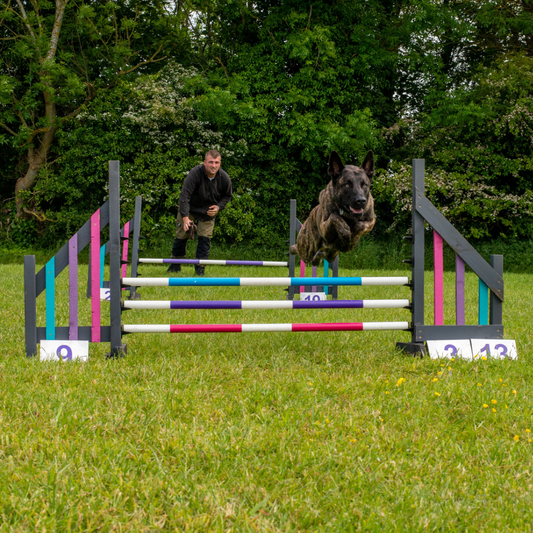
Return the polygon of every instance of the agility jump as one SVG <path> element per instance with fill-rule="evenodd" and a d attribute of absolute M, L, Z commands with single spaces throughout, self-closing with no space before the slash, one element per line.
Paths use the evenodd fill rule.
<path fill-rule="evenodd" d="M 139 278 L 133 267 L 142 262 L 171 262 L 171 260 L 142 260 L 132 257 L 132 274 L 128 278 L 123 275 L 124 257 L 121 253 L 120 241 L 129 239 L 120 228 L 119 162 L 110 161 L 110 195 L 107 208 L 103 206 L 40 272 L 35 275 L 35 256 L 25 256 L 25 290 L 26 352 L 28 356 L 37 355 L 36 344 L 42 340 L 88 340 L 92 342 L 111 342 L 110 356 L 125 355 L 126 349 L 121 336 L 132 333 L 174 332 L 178 333 L 266 331 L 270 332 L 403 330 L 411 332 L 411 343 L 397 343 L 398 347 L 410 353 L 423 353 L 426 340 L 487 339 L 503 338 L 502 314 L 503 290 L 503 256 L 491 256 L 490 266 L 429 201 L 424 195 L 424 160 L 413 160 L 413 196 L 412 257 L 408 260 L 412 265 L 412 277 L 371 278 L 367 277 L 333 278 L 329 277 L 231 278 Z M 251 309 L 280 309 L 373 308 L 378 307 L 408 307 L 411 312 L 411 322 L 364 322 L 309 324 L 218 324 L 122 325 L 121 309 L 224 309 L 228 308 Z M 130 289 L 134 295 L 137 286 L 288 286 L 290 301 L 270 302 L 182 302 L 178 301 L 152 302 L 121 301 L 122 289 Z M 411 287 L 412 299 L 303 302 L 291 300 L 291 289 L 300 287 L 312 279 L 313 283 L 335 287 L 343 285 L 407 285 Z M 91 294 L 92 326 L 77 326 L 77 302 L 74 297 L 77 290 L 77 254 L 91 241 Z M 456 291 L 456 325 L 443 325 L 443 298 L 442 241 L 447 242 L 457 254 Z M 434 325 L 424 324 L 424 225 L 426 220 L 434 228 Z M 106 215 L 109 221 L 110 291 L 110 326 L 102 326 L 100 318 L 100 232 L 107 222 Z M 70 274 L 69 327 L 55 326 L 55 278 L 68 264 Z M 464 307 L 464 269 L 466 263 L 479 277 L 479 309 L 477 325 L 466 325 Z M 37 327 L 36 297 L 46 290 L 46 327 Z M 137 255 L 140 220 L 140 199 L 138 212 L 130 222 L 134 227 L 132 253 Z M 291 218 L 291 241 L 297 228 L 295 213 Z M 294 273 L 295 257 L 290 255 L 289 263 L 290 274 Z"/>

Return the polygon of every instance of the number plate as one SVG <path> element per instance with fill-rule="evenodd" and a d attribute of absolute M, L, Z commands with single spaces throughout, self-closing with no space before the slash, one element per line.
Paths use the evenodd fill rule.
<path fill-rule="evenodd" d="M 300 294 L 300 300 L 303 301 L 314 301 L 327 300 L 327 296 L 326 296 L 325 292 L 303 292 L 301 293 Z"/>
<path fill-rule="evenodd" d="M 88 360 L 89 342 L 87 341 L 74 341 L 40 340 L 40 361 L 61 361 L 80 360 L 84 361 Z"/>
<path fill-rule="evenodd" d="M 427 341 L 427 344 L 430 357 L 434 359 L 445 358 L 451 359 L 452 358 L 460 358 L 470 360 L 473 358 L 471 343 L 468 339 L 464 340 L 438 341 Z"/>
<path fill-rule="evenodd" d="M 110 301 L 110 289 L 108 288 L 100 288 L 100 299 L 103 300 Z"/>
<path fill-rule="evenodd" d="M 491 357 L 497 359 L 517 359 L 517 349 L 515 340 L 490 339 L 471 339 L 472 349 L 474 359 L 478 360 L 484 357 L 488 358 Z"/>

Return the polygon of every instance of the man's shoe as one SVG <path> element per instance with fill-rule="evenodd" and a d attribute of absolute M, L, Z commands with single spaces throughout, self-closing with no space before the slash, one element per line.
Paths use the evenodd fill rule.
<path fill-rule="evenodd" d="M 205 276 L 205 266 L 199 265 L 200 266 L 195 266 L 195 275 L 199 277 L 201 277 Z"/>
<path fill-rule="evenodd" d="M 170 265 L 167 270 L 167 273 L 177 273 L 181 272 L 181 264 L 170 264 Z"/>

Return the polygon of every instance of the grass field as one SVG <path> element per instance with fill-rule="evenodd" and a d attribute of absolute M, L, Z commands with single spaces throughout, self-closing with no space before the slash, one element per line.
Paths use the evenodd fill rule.
<path fill-rule="evenodd" d="M 142 334 L 125 336 L 129 354 L 122 360 L 105 360 L 109 345 L 91 345 L 88 363 L 44 363 L 24 357 L 23 277 L 21 265 L 0 265 L 2 288 L 0 312 L 0 461 L 0 531 L 273 531 L 529 531 L 533 522 L 533 331 L 529 298 L 532 274 L 505 274 L 504 337 L 517 340 L 518 360 L 450 361 L 411 358 L 395 351 L 395 342 L 409 340 L 408 332 L 197 334 Z M 123 316 L 124 323 L 222 323 L 382 321 L 410 319 L 406 310 L 271 311 L 128 311 Z M 281 288 L 192 288 L 142 288 L 142 299 L 285 299 Z M 408 288 L 342 287 L 341 298 L 409 298 Z M 267 269 L 208 267 L 208 276 L 286 275 L 285 269 Z M 467 317 L 475 324 L 477 277 L 467 275 Z M 342 275 L 405 275 L 405 271 L 342 271 Z M 143 276 L 165 275 L 163 266 L 142 266 Z M 80 322 L 89 326 L 89 303 L 81 298 Z M 431 323 L 431 274 L 427 274 L 427 319 Z M 64 302 L 57 309 L 59 325 L 67 324 L 68 310 Z M 453 323 L 452 300 L 446 297 L 445 323 Z M 66 286 L 61 274 L 56 296 L 65 302 Z M 43 325 L 44 305 L 39 301 L 39 325 Z M 80 268 L 80 297 L 84 292 L 84 278 Z M 453 273 L 445 273 L 449 288 Z"/>

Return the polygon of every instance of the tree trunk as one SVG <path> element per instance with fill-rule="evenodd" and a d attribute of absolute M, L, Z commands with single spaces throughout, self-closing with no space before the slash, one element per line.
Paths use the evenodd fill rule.
<path fill-rule="evenodd" d="M 56 105 L 51 99 L 49 95 L 45 92 L 44 96 L 46 117 L 50 125 L 45 129 L 40 138 L 36 135 L 30 142 L 31 143 L 28 149 L 28 167 L 25 175 L 17 180 L 15 187 L 16 209 L 16 214 L 17 218 L 21 217 L 23 209 L 23 198 L 18 193 L 29 190 L 34 186 L 38 173 L 46 161 L 49 149 L 52 145 L 58 126 L 56 120 Z M 36 150 L 34 144 L 40 140 L 41 144 Z"/>
<path fill-rule="evenodd" d="M 44 129 L 35 131 L 29 139 L 28 158 L 28 168 L 25 175 L 17 180 L 15 187 L 16 209 L 16 214 L 17 218 L 21 217 L 23 209 L 23 198 L 21 198 L 19 193 L 25 191 L 30 190 L 35 184 L 39 171 L 45 163 L 47 158 L 48 152 L 53 143 L 56 132 L 58 128 L 56 112 L 56 105 L 50 94 L 45 87 L 43 94 L 45 106 L 45 114 L 47 125 Z M 70 0 L 55 0 L 55 13 L 54 22 L 50 39 L 50 45 L 46 57 L 40 59 L 41 65 L 45 65 L 47 61 L 52 61 L 55 57 L 59 40 L 62 23 L 66 6 Z M 26 13 L 22 7 L 23 19 L 26 21 L 28 29 L 35 42 L 35 37 L 32 29 L 27 20 Z M 45 71 L 41 71 L 39 75 L 41 81 L 47 77 L 49 73 Z M 39 147 L 35 150 L 35 144 L 40 141 Z M 48 86 L 47 81 L 44 86 Z"/>

